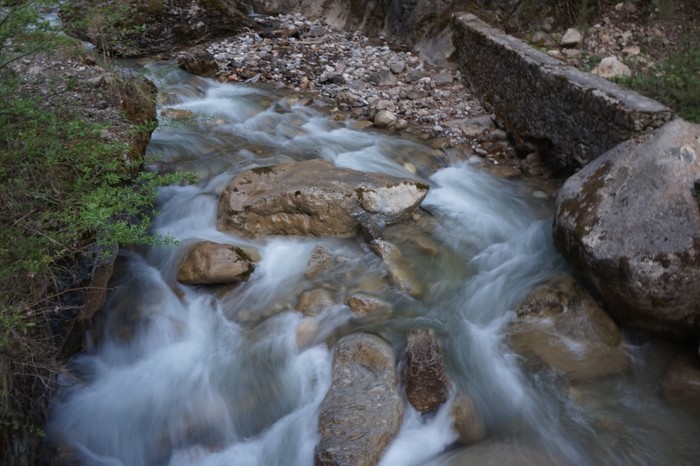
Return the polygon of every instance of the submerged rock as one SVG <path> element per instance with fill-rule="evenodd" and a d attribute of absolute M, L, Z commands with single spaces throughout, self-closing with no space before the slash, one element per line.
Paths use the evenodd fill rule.
<path fill-rule="evenodd" d="M 432 330 L 424 329 L 415 331 L 408 335 L 404 361 L 403 379 L 408 400 L 415 409 L 422 412 L 429 412 L 437 410 L 448 398 L 449 386 L 449 381 L 444 368 L 442 356 L 438 342 Z"/>
<path fill-rule="evenodd" d="M 526 355 L 533 354 L 548 365 L 575 380 L 585 380 L 622 372 L 629 367 L 629 358 L 624 348 L 621 334 L 614 323 L 595 301 L 576 281 L 569 277 L 561 277 L 537 288 L 521 303 L 517 310 L 518 320 L 509 327 L 508 331 L 510 344 L 513 349 Z"/>
<path fill-rule="evenodd" d="M 700 140 L 700 126 L 678 119 L 663 126 L 640 142 L 631 141 L 619 145 L 589 164 L 567 180 L 558 195 L 554 229 L 555 244 L 567 260 L 602 297 L 608 311 L 616 319 L 626 324 L 652 330 L 682 334 L 700 332 Z"/>
<path fill-rule="evenodd" d="M 296 309 L 306 316 L 314 316 L 319 314 L 323 311 L 335 305 L 335 302 L 329 290 L 322 288 L 311 289 L 300 294 L 296 305 Z"/>
<path fill-rule="evenodd" d="M 672 358 L 664 374 L 661 389 L 661 395 L 669 404 L 685 411 L 691 410 L 695 415 L 700 414 L 700 362 L 696 355 L 684 355 L 680 354 Z"/>
<path fill-rule="evenodd" d="M 471 397 L 461 392 L 454 398 L 450 411 L 453 421 L 453 426 L 459 435 L 459 440 L 461 444 L 468 445 L 484 440 L 486 433 L 483 421 L 476 410 Z"/>
<path fill-rule="evenodd" d="M 311 256 L 308 261 L 305 276 L 310 279 L 316 278 L 328 272 L 334 264 L 335 260 L 332 254 L 324 245 L 317 244 L 314 249 Z"/>
<path fill-rule="evenodd" d="M 315 450 L 315 466 L 372 466 L 378 464 L 382 454 L 398 432 L 403 416 L 404 408 L 398 388 L 398 382 L 394 365 L 394 354 L 390 346 L 378 337 L 366 334 L 353 334 L 340 339 L 336 345 L 333 364 L 333 382 L 320 408 L 319 427 L 321 439 Z"/>
<path fill-rule="evenodd" d="M 467 447 L 455 450 L 443 456 L 439 464 L 443 466 L 463 466 L 468 465 L 491 466 L 574 466 L 562 454 L 553 452 L 541 442 L 533 439 L 517 439 L 500 438 L 489 440 Z"/>
<path fill-rule="evenodd" d="M 415 298 L 419 298 L 424 292 L 424 287 L 412 269 L 403 261 L 403 257 L 399 248 L 390 242 L 382 240 L 373 240 L 370 244 L 372 249 L 382 260 L 387 270 L 389 281 L 397 287 Z"/>
<path fill-rule="evenodd" d="M 390 304 L 378 298 L 359 293 L 353 295 L 348 299 L 347 304 L 354 314 L 361 316 L 366 315 L 380 313 L 390 313 L 392 309 Z"/>
<path fill-rule="evenodd" d="M 229 244 L 221 244 L 209 241 L 203 241 L 192 246 L 186 253 L 179 267 L 177 278 L 179 282 L 190 284 L 220 284 L 246 281 L 254 269 L 253 263 L 249 255 L 240 248 Z"/>
<path fill-rule="evenodd" d="M 348 237 L 356 236 L 361 231 L 357 216 L 368 215 L 384 225 L 395 223 L 411 218 L 427 193 L 429 187 L 414 180 L 335 167 L 332 163 L 324 160 L 311 160 L 256 168 L 244 172 L 235 177 L 223 192 L 218 205 L 218 229 L 223 230 L 234 230 L 247 235 L 257 237 L 264 235 L 306 235 Z"/>

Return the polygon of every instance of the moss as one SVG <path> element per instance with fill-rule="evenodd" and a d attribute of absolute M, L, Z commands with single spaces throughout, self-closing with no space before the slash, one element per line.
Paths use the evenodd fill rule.
<path fill-rule="evenodd" d="M 266 166 L 264 167 L 256 167 L 251 169 L 250 171 L 255 174 L 261 175 L 266 174 L 270 174 L 274 172 L 275 167 L 273 166 Z"/>
<path fill-rule="evenodd" d="M 562 202 L 561 207 L 562 214 L 571 217 L 575 227 L 575 234 L 576 238 L 581 239 L 599 220 L 593 211 L 596 204 L 600 199 L 600 191 L 604 188 L 605 184 L 604 178 L 608 171 L 611 163 L 607 162 L 599 167 L 583 184 L 580 192 L 578 196 L 569 198 Z"/>
<path fill-rule="evenodd" d="M 253 262 L 252 258 L 242 249 L 234 246 L 233 249 L 240 258 L 249 262 Z"/>

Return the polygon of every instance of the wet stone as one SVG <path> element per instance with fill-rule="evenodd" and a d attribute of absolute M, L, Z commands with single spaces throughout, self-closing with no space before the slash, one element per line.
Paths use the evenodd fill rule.
<path fill-rule="evenodd" d="M 376 336 L 365 334 L 353 334 L 340 339 L 336 345 L 334 353 L 332 384 L 320 407 L 319 424 L 320 440 L 315 450 L 315 466 L 373 466 L 379 463 L 381 456 L 398 432 L 404 410 L 394 366 L 394 353 L 388 344 Z"/>
<path fill-rule="evenodd" d="M 415 409 L 422 412 L 429 412 L 437 410 L 447 399 L 449 390 L 449 383 L 444 367 L 440 347 L 433 331 L 428 329 L 413 331 L 407 338 L 407 344 L 404 359 L 403 376 L 407 398 Z"/>

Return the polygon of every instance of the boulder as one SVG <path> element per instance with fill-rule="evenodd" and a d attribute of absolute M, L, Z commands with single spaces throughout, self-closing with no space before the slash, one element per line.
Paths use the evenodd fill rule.
<path fill-rule="evenodd" d="M 558 194 L 553 234 L 557 248 L 586 281 L 602 298 L 608 311 L 616 320 L 633 326 L 675 334 L 699 333 L 700 327 L 700 209 L 700 126 L 678 119 L 664 125 L 640 142 L 630 141 L 619 145 L 589 164 L 567 180 Z"/>
<path fill-rule="evenodd" d="M 442 356 L 438 342 L 433 331 L 428 329 L 421 329 L 410 333 L 407 338 L 407 344 L 404 357 L 402 374 L 406 392 L 407 399 L 416 410 L 423 412 L 430 412 L 435 411 L 447 400 L 450 383 L 444 368 Z"/>
<path fill-rule="evenodd" d="M 337 343 L 334 355 L 332 384 L 320 407 L 319 428 L 321 439 L 315 450 L 315 465 L 352 466 L 372 466 L 378 464 L 382 455 L 399 430 L 404 410 L 394 365 L 394 354 L 391 348 L 384 340 L 370 334 L 353 334 L 341 338 Z"/>
<path fill-rule="evenodd" d="M 399 82 L 394 75 L 390 70 L 381 70 L 373 73 L 367 78 L 369 82 L 379 87 L 385 87 L 394 86 Z"/>
<path fill-rule="evenodd" d="M 221 244 L 209 241 L 203 241 L 192 246 L 185 254 L 180 264 L 177 277 L 178 281 L 188 284 L 221 284 L 238 282 L 247 280 L 254 269 L 253 263 L 249 255 L 240 248 L 229 244 Z"/>
<path fill-rule="evenodd" d="M 301 162 L 293 162 L 248 170 L 236 176 L 224 190 L 218 203 L 218 229 L 223 230 L 233 230 L 246 235 L 257 237 L 264 235 L 307 235 L 345 237 L 355 237 L 360 231 L 359 217 L 370 217 L 378 224 L 387 225 L 411 218 L 427 193 L 429 187 L 414 180 L 339 168 L 324 160 L 312 160 Z"/>
<path fill-rule="evenodd" d="M 66 33 L 105 48 L 109 52 L 122 56 L 140 56 L 172 51 L 173 49 L 196 45 L 215 38 L 234 34 L 246 27 L 254 27 L 254 23 L 247 16 L 244 3 L 233 0 L 208 1 L 202 0 L 125 0 L 117 4 L 109 4 L 96 0 L 69 0 L 59 11 Z"/>
<path fill-rule="evenodd" d="M 590 295 L 572 277 L 562 276 L 533 290 L 518 307 L 517 311 L 518 320 L 508 328 L 509 343 L 513 349 L 527 356 L 533 355 L 554 369 L 565 374 L 574 380 L 588 380 L 607 375 L 623 372 L 629 365 L 629 358 L 624 349 L 621 335 L 615 324 Z"/>
<path fill-rule="evenodd" d="M 176 59 L 179 67 L 188 72 L 195 75 L 205 77 L 215 77 L 218 71 L 218 65 L 215 59 L 205 46 L 200 45 L 179 53 Z"/>
<path fill-rule="evenodd" d="M 617 57 L 610 56 L 602 59 L 600 63 L 591 71 L 591 73 L 606 79 L 627 76 L 631 76 L 631 71 L 629 67 L 620 61 Z"/>

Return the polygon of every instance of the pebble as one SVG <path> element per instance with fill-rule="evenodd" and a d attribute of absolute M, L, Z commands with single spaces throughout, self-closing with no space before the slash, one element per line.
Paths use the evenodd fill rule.
<path fill-rule="evenodd" d="M 466 121 L 487 113 L 465 86 L 458 71 L 451 69 L 434 69 L 411 51 L 394 50 L 386 44 L 374 45 L 361 33 L 336 30 L 322 21 L 311 20 L 296 14 L 270 17 L 257 16 L 254 20 L 265 25 L 265 33 L 247 32 L 209 45 L 208 49 L 216 61 L 220 79 L 237 82 L 252 80 L 271 83 L 277 86 L 300 91 L 314 90 L 323 99 L 327 99 L 353 119 L 373 122 L 375 126 L 395 131 L 402 130 L 428 134 L 435 139 L 443 138 L 447 147 L 455 147 L 470 141 L 473 145 L 477 144 L 477 135 L 461 125 L 447 125 L 448 121 Z"/>

